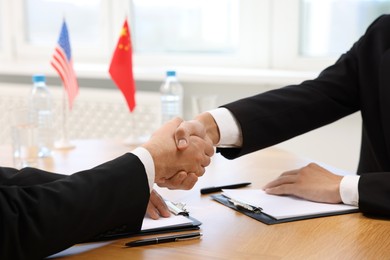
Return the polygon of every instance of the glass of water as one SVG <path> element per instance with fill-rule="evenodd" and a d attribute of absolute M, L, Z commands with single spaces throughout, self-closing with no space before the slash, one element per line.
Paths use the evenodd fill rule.
<path fill-rule="evenodd" d="M 38 137 L 38 121 L 37 114 L 30 111 L 26 108 L 21 108 L 13 110 L 10 114 L 11 118 L 10 117 L 13 152 L 14 166 L 19 169 L 26 167 L 36 167 L 38 163 L 39 148 Z"/>

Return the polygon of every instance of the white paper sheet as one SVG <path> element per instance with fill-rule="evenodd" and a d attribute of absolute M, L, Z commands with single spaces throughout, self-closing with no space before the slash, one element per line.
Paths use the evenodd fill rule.
<path fill-rule="evenodd" d="M 223 194 L 238 201 L 243 202 L 252 206 L 261 207 L 263 212 L 277 219 L 281 219 L 288 218 L 311 215 L 335 212 L 357 209 L 357 207 L 343 204 L 334 204 L 320 203 L 309 201 L 291 196 L 284 196 L 270 195 L 259 189 L 232 189 L 230 190 L 223 190 Z"/>
<path fill-rule="evenodd" d="M 52 258 L 56 258 L 73 255 L 78 254 L 92 250 L 107 245 L 113 242 L 97 242 L 93 243 L 81 244 L 73 246 L 65 250 L 55 254 L 48 257 L 47 256 L 48 259 Z"/>
<path fill-rule="evenodd" d="M 188 218 L 181 215 L 171 215 L 171 216 L 167 218 L 161 217 L 157 220 L 154 220 L 145 216 L 141 229 L 143 231 L 157 228 L 173 226 L 183 224 L 191 223 L 193 221 Z"/>

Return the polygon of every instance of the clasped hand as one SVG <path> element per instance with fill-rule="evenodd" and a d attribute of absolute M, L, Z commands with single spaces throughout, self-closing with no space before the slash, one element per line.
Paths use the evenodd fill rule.
<path fill-rule="evenodd" d="M 199 177 L 203 175 L 205 171 L 205 167 L 209 165 L 214 152 L 213 144 L 206 134 L 203 125 L 196 121 L 183 122 L 181 118 L 175 118 L 164 125 L 154 133 L 149 141 L 142 146 L 149 151 L 152 156 L 155 166 L 155 183 L 161 187 L 166 187 L 170 189 L 191 189 L 195 184 Z M 162 197 L 154 190 L 152 190 L 147 210 L 147 215 L 153 219 L 157 219 L 161 216 L 166 217 L 170 215 L 169 211 Z M 180 127 L 186 134 L 187 139 L 177 139 L 177 129 Z M 185 149 L 180 149 L 176 147 L 183 147 L 184 145 Z"/>
<path fill-rule="evenodd" d="M 213 145 L 210 139 L 206 136 L 206 132 L 201 124 L 195 121 L 189 121 L 184 124 L 187 133 L 189 133 L 189 139 L 186 149 L 181 150 L 177 148 L 177 143 L 175 137 L 176 130 L 184 121 L 179 118 L 175 118 L 165 124 L 153 134 L 149 141 L 142 146 L 151 153 L 155 166 L 155 183 L 161 187 L 166 187 L 172 189 L 191 189 L 194 185 L 199 177 L 203 175 L 205 171 L 205 167 L 209 165 L 211 161 L 211 157 L 214 153 Z"/>

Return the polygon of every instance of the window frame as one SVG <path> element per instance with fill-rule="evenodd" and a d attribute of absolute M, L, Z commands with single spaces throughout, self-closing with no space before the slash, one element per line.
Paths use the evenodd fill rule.
<path fill-rule="evenodd" d="M 60 18 L 58 24 L 58 31 L 53 38 L 53 42 L 52 47 L 42 46 L 33 46 L 26 42 L 25 35 L 27 35 L 26 30 L 27 29 L 24 25 L 26 16 L 24 13 L 25 8 L 24 4 L 24 0 L 13 0 L 14 5 L 12 9 L 14 13 L 12 21 L 15 40 L 15 60 L 19 61 L 32 62 L 32 61 L 39 62 L 49 61 L 51 57 L 55 47 L 61 27 L 61 23 Z M 104 36 L 101 48 L 76 48 L 72 44 L 72 29 L 69 27 L 69 31 L 71 41 L 72 53 L 75 63 L 101 63 L 106 61 L 109 47 L 109 42 L 106 40 L 111 38 L 111 27 L 112 23 L 110 17 L 112 17 L 110 2 L 109 0 L 101 0 L 102 2 L 100 9 L 100 13 L 103 17 L 100 27 L 99 25 L 100 31 Z"/>
<path fill-rule="evenodd" d="M 338 57 L 318 58 L 319 57 L 311 58 L 301 56 L 299 52 L 300 34 L 300 0 L 273 0 L 273 6 L 274 14 L 272 17 L 272 32 L 273 30 L 272 40 L 274 48 L 272 50 L 272 68 L 275 68 L 283 70 L 320 70 L 335 62 Z"/>
<path fill-rule="evenodd" d="M 11 27 L 6 25 L 12 24 L 10 22 L 10 18 L 11 16 L 9 12 L 6 11 L 10 10 L 10 1 L 0 0 L 0 25 L 1 29 L 0 32 L 1 34 L 0 39 L 1 43 L 0 52 L 0 59 L 8 62 L 12 60 L 11 50 L 10 46 L 11 48 L 12 37 L 10 37 L 11 33 L 10 32 L 12 28 Z"/>

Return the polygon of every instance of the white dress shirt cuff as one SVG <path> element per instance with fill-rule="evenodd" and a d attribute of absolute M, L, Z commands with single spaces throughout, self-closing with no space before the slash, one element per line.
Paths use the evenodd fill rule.
<path fill-rule="evenodd" d="M 220 138 L 219 143 L 215 146 L 221 146 L 240 147 L 242 144 L 242 136 L 240 126 L 239 124 L 233 115 L 228 109 L 224 108 L 219 108 L 212 110 L 208 111 L 213 117 L 218 126 L 220 134 Z"/>
<path fill-rule="evenodd" d="M 359 198 L 358 188 L 358 184 L 360 176 L 354 175 L 345 175 L 341 181 L 340 186 L 340 195 L 343 203 L 349 205 L 358 206 Z"/>
<path fill-rule="evenodd" d="M 131 153 L 135 155 L 140 159 L 143 164 L 144 165 L 148 181 L 150 192 L 152 191 L 155 179 L 155 168 L 153 159 L 151 155 L 148 151 L 148 150 L 142 147 L 136 147 Z"/>

